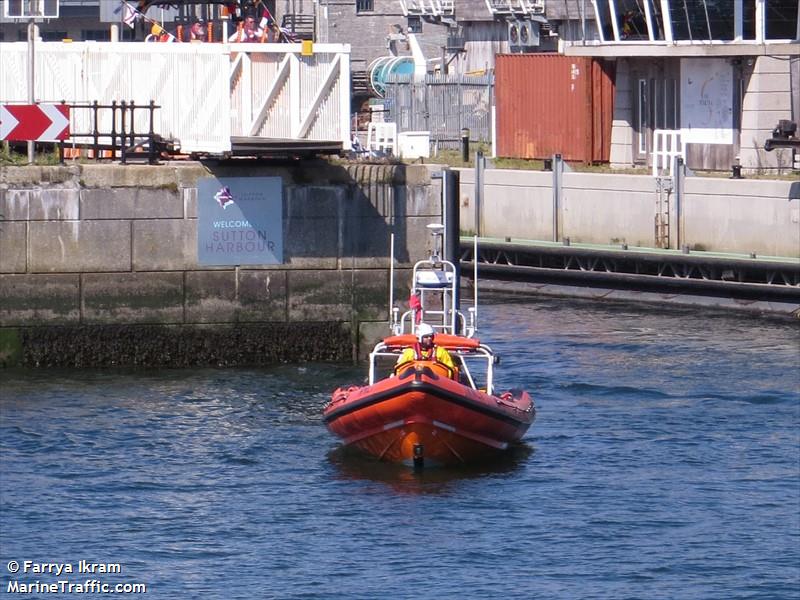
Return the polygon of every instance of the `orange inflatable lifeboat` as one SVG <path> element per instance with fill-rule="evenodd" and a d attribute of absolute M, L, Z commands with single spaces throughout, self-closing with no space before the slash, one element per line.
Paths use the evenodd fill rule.
<path fill-rule="evenodd" d="M 461 464 L 483 459 L 506 449 L 525 434 L 535 418 L 534 404 L 528 392 L 513 389 L 499 393 L 495 391 L 494 367 L 499 361 L 490 347 L 477 340 L 477 260 L 474 277 L 474 301 L 465 313 L 461 311 L 459 290 L 460 272 L 452 261 L 440 259 L 437 250 L 437 238 L 442 235 L 443 225 L 427 225 L 435 239 L 430 258 L 415 263 L 412 274 L 411 295 L 405 312 L 394 306 L 394 271 L 390 277 L 390 328 L 393 334 L 379 342 L 370 354 L 368 385 L 341 387 L 335 390 L 323 413 L 325 425 L 344 442 L 380 459 L 416 466 Z M 437 353 L 426 346 L 432 334 L 434 345 L 447 351 Z M 393 237 L 390 265 L 394 265 L 394 242 Z M 409 347 L 415 351 L 402 354 Z"/>
<path fill-rule="evenodd" d="M 337 388 L 322 415 L 328 429 L 342 438 L 344 442 L 380 459 L 414 466 L 462 464 L 485 458 L 505 449 L 523 436 L 534 420 L 535 412 L 533 401 L 527 392 L 513 389 L 500 394 L 493 393 L 493 366 L 496 361 L 492 350 L 475 339 L 446 334 L 436 334 L 434 344 L 447 348 L 456 365 L 455 369 L 435 361 L 417 360 L 406 363 L 389 376 L 362 387 Z M 388 357 L 395 360 L 404 348 L 412 347 L 417 340 L 412 334 L 388 337 L 377 345 L 370 358 L 371 374 L 375 373 L 377 360 Z M 476 368 L 470 368 L 471 363 L 482 363 L 485 388 L 479 388 L 472 376 Z"/>

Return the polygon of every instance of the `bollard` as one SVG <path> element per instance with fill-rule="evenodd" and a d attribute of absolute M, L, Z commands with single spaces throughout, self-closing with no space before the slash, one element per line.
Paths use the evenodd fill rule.
<path fill-rule="evenodd" d="M 469 158 L 469 144 L 470 130 L 467 128 L 461 128 L 461 142 L 462 158 L 462 162 L 468 162 Z"/>

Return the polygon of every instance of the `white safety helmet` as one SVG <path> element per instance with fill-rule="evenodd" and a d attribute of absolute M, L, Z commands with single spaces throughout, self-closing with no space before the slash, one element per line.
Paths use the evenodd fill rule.
<path fill-rule="evenodd" d="M 434 331 L 433 327 L 428 324 L 424 323 L 420 323 L 417 327 L 416 332 L 418 341 L 422 343 L 422 338 L 426 336 L 433 335 Z"/>

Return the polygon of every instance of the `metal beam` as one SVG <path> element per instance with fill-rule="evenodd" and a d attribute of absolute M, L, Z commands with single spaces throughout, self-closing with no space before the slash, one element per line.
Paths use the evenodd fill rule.
<path fill-rule="evenodd" d="M 485 276 L 524 281 L 547 282 L 569 282 L 580 285 L 613 287 L 623 289 L 656 290 L 678 290 L 712 296 L 800 302 L 800 262 L 780 261 L 769 259 L 711 256 L 700 253 L 687 253 L 680 251 L 661 251 L 650 249 L 623 249 L 565 246 L 544 242 L 512 243 L 483 239 L 478 246 L 478 268 Z M 462 268 L 474 268 L 474 252 L 472 242 L 463 237 L 460 245 Z"/>

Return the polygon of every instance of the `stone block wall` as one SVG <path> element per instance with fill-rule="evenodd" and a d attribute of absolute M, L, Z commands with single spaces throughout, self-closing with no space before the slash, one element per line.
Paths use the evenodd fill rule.
<path fill-rule="evenodd" d="M 432 182 L 427 167 L 376 165 L 339 166 L 323 162 L 306 162 L 274 166 L 179 163 L 167 166 L 84 165 L 68 167 L 5 167 L 0 170 L 0 364 L 104 365 L 111 364 L 238 364 L 276 360 L 274 351 L 255 351 L 267 341 L 284 347 L 287 331 L 302 323 L 303 335 L 277 360 L 351 358 L 368 350 L 388 316 L 389 255 L 390 235 L 394 233 L 396 266 L 402 272 L 429 253 L 428 224 L 441 221 L 441 201 L 438 182 Z M 204 177 L 282 177 L 284 261 L 283 265 L 207 267 L 197 265 L 197 180 Z M 217 352 L 207 349 L 208 335 L 237 341 L 245 350 L 220 342 Z M 141 337 L 142 328 L 147 328 L 157 353 Z M 402 274 L 396 274 L 395 286 L 406 284 Z M 93 344 L 92 340 L 116 340 L 115 343 Z"/>

